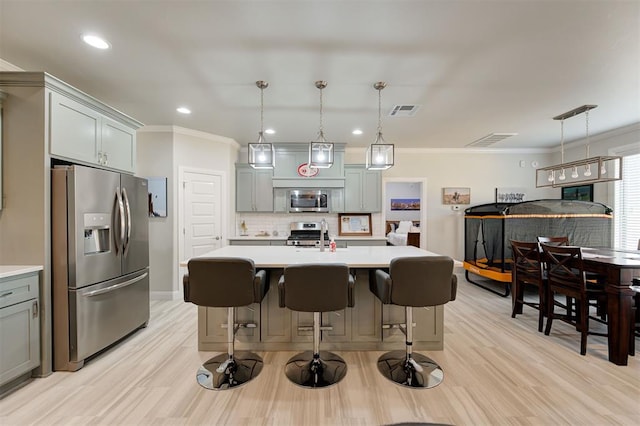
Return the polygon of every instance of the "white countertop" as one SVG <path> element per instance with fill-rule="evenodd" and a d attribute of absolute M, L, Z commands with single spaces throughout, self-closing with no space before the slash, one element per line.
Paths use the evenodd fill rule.
<path fill-rule="evenodd" d="M 39 271 L 44 269 L 41 265 L 0 265 L 0 278 L 6 278 L 14 276 Z"/>
<path fill-rule="evenodd" d="M 264 240 L 275 240 L 284 241 L 288 239 L 288 236 L 253 236 L 249 235 L 247 236 L 241 236 L 229 237 L 228 240 L 233 241 L 241 240 L 248 241 L 257 240 L 255 241 Z M 371 240 L 379 241 L 382 240 L 386 240 L 386 236 L 335 236 L 335 241 L 342 240 L 360 240 L 364 241 Z"/>
<path fill-rule="evenodd" d="M 317 248 L 302 248 L 291 246 L 239 246 L 229 245 L 197 257 L 239 257 L 252 259 L 258 268 L 282 268 L 288 265 L 307 263 L 344 263 L 353 268 L 374 268 L 387 267 L 393 258 L 400 257 L 435 256 L 437 254 L 411 246 L 363 246 L 344 248 L 338 248 L 336 252 L 331 252 L 327 249 L 323 253 Z M 187 261 L 183 261 L 180 266 L 187 266 Z"/>

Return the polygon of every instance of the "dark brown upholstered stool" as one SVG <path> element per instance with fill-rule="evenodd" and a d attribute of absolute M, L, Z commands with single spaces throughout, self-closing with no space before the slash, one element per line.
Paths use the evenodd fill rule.
<path fill-rule="evenodd" d="M 389 273 L 377 269 L 370 282 L 370 289 L 383 304 L 393 304 L 405 307 L 405 324 L 400 329 L 406 334 L 406 344 L 405 351 L 394 351 L 383 354 L 378 360 L 378 369 L 385 377 L 398 384 L 414 388 L 430 388 L 438 385 L 443 379 L 443 372 L 436 362 L 421 354 L 412 352 L 413 335 L 412 324 L 412 308 L 442 305 L 450 301 L 455 300 L 457 288 L 457 278 L 453 273 L 453 260 L 446 256 L 426 256 L 422 257 L 406 257 L 393 259 L 390 264 Z"/>
<path fill-rule="evenodd" d="M 280 307 L 286 307 L 292 310 L 304 312 L 313 312 L 314 316 L 313 335 L 313 352 L 307 351 L 296 355 L 289 359 L 285 368 L 285 374 L 292 382 L 301 386 L 315 388 L 330 386 L 338 382 L 346 375 L 347 365 L 341 357 L 331 352 L 319 350 L 322 312 L 335 311 L 354 306 L 353 291 L 355 282 L 348 269 L 347 264 L 302 264 L 285 267 L 284 273 L 279 282 L 279 301 Z"/>
<path fill-rule="evenodd" d="M 228 339 L 228 353 L 215 356 L 204 363 L 197 372 L 197 380 L 200 385 L 208 389 L 221 390 L 239 386 L 255 378 L 262 370 L 263 362 L 260 356 L 251 352 L 242 352 L 234 353 L 234 340 L 236 331 L 241 327 L 255 327 L 255 324 L 236 324 L 235 319 L 235 308 L 261 302 L 270 286 L 267 275 L 264 269 L 256 273 L 255 266 L 252 260 L 240 258 L 194 258 L 188 262 L 188 273 L 184 277 L 184 300 L 204 307 L 228 307 L 227 333 Z"/>

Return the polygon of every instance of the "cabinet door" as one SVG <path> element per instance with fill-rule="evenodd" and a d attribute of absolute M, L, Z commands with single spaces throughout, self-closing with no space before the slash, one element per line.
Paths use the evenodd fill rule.
<path fill-rule="evenodd" d="M 381 175 L 379 171 L 375 171 L 363 170 L 362 193 L 362 201 L 363 211 L 368 212 L 381 212 Z"/>
<path fill-rule="evenodd" d="M 253 189 L 254 183 L 254 174 L 252 169 L 236 167 L 236 212 L 250 212 L 254 211 Z"/>
<path fill-rule="evenodd" d="M 255 211 L 264 212 L 273 212 L 273 195 L 272 172 L 271 170 L 255 170 L 254 190 Z"/>
<path fill-rule="evenodd" d="M 344 212 L 344 188 L 335 188 L 331 189 L 330 206 L 331 212 L 335 213 L 339 213 Z"/>
<path fill-rule="evenodd" d="M 375 274 L 375 270 L 358 269 L 356 271 L 355 298 L 356 304 L 355 308 L 351 309 L 351 341 L 356 342 L 380 342 L 382 334 L 381 320 L 382 304 L 370 290 L 369 285 L 369 274 Z"/>
<path fill-rule="evenodd" d="M 101 115 L 95 111 L 58 93 L 50 92 L 50 151 L 51 155 L 93 164 L 98 164 L 98 155 L 100 140 Z"/>
<path fill-rule="evenodd" d="M 255 303 L 249 306 L 236 308 L 236 315 L 235 322 L 238 324 L 250 324 L 253 326 L 239 328 L 236 333 L 235 337 L 238 342 L 260 342 L 260 304 Z M 200 341 L 213 342 L 227 342 L 227 330 L 228 308 L 201 308 L 206 310 L 205 323 L 205 327 L 199 329 L 204 331 L 204 335 L 200 336 Z"/>
<path fill-rule="evenodd" d="M 106 117 L 103 117 L 101 129 L 102 133 L 101 151 L 99 156 L 102 164 L 107 167 L 129 172 L 135 171 L 136 151 L 136 131 L 133 129 Z"/>
<path fill-rule="evenodd" d="M 273 211 L 276 213 L 284 213 L 288 212 L 288 208 L 287 191 L 286 189 L 278 188 L 273 189 L 274 196 L 274 200 Z"/>
<path fill-rule="evenodd" d="M 353 213 L 363 211 L 362 198 L 362 183 L 363 175 L 362 170 L 345 167 L 345 177 L 344 200 L 344 212 Z"/>
<path fill-rule="evenodd" d="M 6 383 L 40 365 L 39 357 L 40 353 L 39 341 L 39 326 L 38 299 L 33 299 L 0 309 L 0 385 Z"/>

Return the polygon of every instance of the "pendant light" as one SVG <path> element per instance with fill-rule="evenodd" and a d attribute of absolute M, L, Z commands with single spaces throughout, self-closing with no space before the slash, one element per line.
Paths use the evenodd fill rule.
<path fill-rule="evenodd" d="M 275 165 L 275 153 L 273 144 L 265 142 L 263 131 L 263 90 L 268 87 L 268 82 L 260 80 L 256 81 L 256 85 L 260 90 L 260 129 L 257 142 L 248 144 L 248 164 L 255 169 L 273 169 Z"/>
<path fill-rule="evenodd" d="M 381 105 L 381 92 L 386 86 L 385 82 L 380 81 L 375 83 L 373 86 L 378 92 L 378 123 L 376 139 L 367 149 L 365 162 L 367 170 L 386 170 L 394 165 L 394 145 L 386 143 L 383 137 L 382 132 Z"/>
<path fill-rule="evenodd" d="M 308 166 L 311 168 L 329 168 L 333 165 L 334 157 L 334 144 L 326 141 L 323 130 L 323 102 L 322 91 L 327 85 L 327 81 L 316 81 L 315 85 L 320 91 L 320 126 L 317 140 L 310 143 L 309 150 L 309 157 Z"/>
<path fill-rule="evenodd" d="M 590 157 L 589 111 L 597 107 L 597 105 L 584 105 L 552 118 L 561 121 L 561 139 L 560 143 L 561 151 L 561 164 L 536 169 L 536 187 L 561 187 L 614 181 L 622 179 L 622 157 L 618 156 L 602 156 Z M 564 163 L 564 138 L 563 123 L 565 119 L 573 117 L 583 113 L 585 114 L 586 128 L 586 154 L 585 159 Z M 565 173 L 565 169 L 567 171 L 571 170 L 570 179 Z"/>

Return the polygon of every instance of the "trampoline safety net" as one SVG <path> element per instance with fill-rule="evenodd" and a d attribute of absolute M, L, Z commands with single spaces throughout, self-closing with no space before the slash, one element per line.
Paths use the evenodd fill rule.
<path fill-rule="evenodd" d="M 475 206 L 465 209 L 465 268 L 469 271 L 488 278 L 506 282 L 511 282 L 512 254 L 510 240 L 527 241 L 536 241 L 538 236 L 567 236 L 571 245 L 590 247 L 611 247 L 612 209 L 603 204 L 592 202 L 549 199 L 545 200 L 526 201 L 519 203 L 494 203 Z"/>

